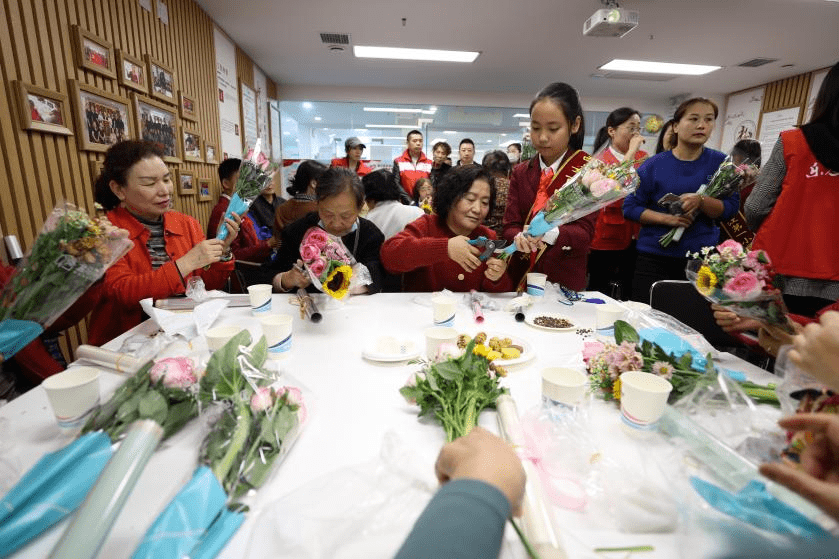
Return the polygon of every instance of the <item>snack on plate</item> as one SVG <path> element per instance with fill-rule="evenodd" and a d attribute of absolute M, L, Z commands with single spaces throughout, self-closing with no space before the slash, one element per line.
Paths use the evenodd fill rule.
<path fill-rule="evenodd" d="M 485 357 L 490 361 L 498 359 L 503 360 L 510 360 L 519 358 L 524 350 L 522 346 L 514 344 L 511 338 L 507 337 L 495 337 L 489 338 L 485 332 L 479 332 L 475 337 L 475 345 L 472 352 Z M 458 336 L 457 344 L 458 348 L 463 349 L 472 340 L 467 334 L 462 334 Z"/>
<path fill-rule="evenodd" d="M 575 325 L 567 319 L 550 316 L 539 316 L 534 319 L 534 324 L 540 326 L 548 328 L 564 329 L 573 327 Z"/>

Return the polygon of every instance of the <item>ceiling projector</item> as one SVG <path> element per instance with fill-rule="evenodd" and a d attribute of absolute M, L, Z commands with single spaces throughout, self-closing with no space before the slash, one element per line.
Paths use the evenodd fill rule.
<path fill-rule="evenodd" d="M 621 38 L 635 28 L 638 24 L 639 15 L 637 11 L 626 10 L 618 7 L 607 8 L 599 9 L 584 23 L 583 34 L 588 36 L 603 37 Z"/>

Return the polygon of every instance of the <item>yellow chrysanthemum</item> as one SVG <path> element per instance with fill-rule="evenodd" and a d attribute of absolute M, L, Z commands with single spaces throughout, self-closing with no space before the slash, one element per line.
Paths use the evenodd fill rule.
<path fill-rule="evenodd" d="M 699 270 L 697 274 L 696 285 L 697 289 L 704 295 L 710 295 L 717 284 L 717 277 L 708 266 L 703 265 Z"/>
<path fill-rule="evenodd" d="M 353 268 L 347 265 L 341 265 L 332 270 L 326 280 L 322 285 L 324 292 L 336 299 L 342 299 L 347 295 Z"/>
<path fill-rule="evenodd" d="M 616 379 L 613 385 L 613 398 L 616 400 L 620 400 L 621 394 L 621 381 L 619 377 L 618 379 Z"/>

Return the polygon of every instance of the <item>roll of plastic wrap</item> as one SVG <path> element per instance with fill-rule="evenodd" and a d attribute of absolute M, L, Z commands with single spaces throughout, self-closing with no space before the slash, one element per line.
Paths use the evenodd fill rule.
<path fill-rule="evenodd" d="M 133 423 L 120 447 L 107 464 L 82 505 L 73 517 L 69 526 L 50 555 L 50 559 L 92 559 L 96 557 L 113 524 L 134 487 L 138 478 L 157 447 L 163 435 L 163 428 L 152 420 L 141 420 Z"/>
<path fill-rule="evenodd" d="M 133 374 L 142 366 L 143 362 L 127 354 L 112 351 L 95 346 L 87 345 L 80 345 L 76 351 L 76 359 L 84 359 L 93 363 L 113 369 L 121 373 Z"/>

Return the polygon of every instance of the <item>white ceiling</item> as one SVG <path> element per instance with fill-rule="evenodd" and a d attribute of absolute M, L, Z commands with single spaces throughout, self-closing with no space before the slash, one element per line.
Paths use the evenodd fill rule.
<path fill-rule="evenodd" d="M 473 0 L 457 2 L 434 0 L 369 0 L 365 2 L 326 0 L 197 0 L 201 6 L 281 89 L 318 90 L 325 99 L 324 88 L 352 88 L 359 101 L 370 91 L 450 92 L 504 94 L 527 100 L 543 86 L 554 81 L 565 81 L 576 87 L 583 98 L 647 99 L 658 103 L 686 93 L 725 94 L 831 65 L 839 59 L 839 2 L 823 0 L 625 0 L 620 7 L 640 11 L 640 25 L 621 40 L 582 36 L 583 22 L 603 5 L 597 0 L 509 0 L 503 3 Z M 350 49 L 340 53 L 330 52 L 320 39 L 320 32 L 349 33 L 352 44 L 414 47 L 481 51 L 473 64 L 363 60 L 354 58 Z M 612 58 L 621 58 L 718 65 L 725 67 L 704 77 L 678 77 L 666 82 L 595 78 L 590 75 Z M 756 57 L 779 58 L 776 62 L 757 68 L 740 68 L 735 65 Z"/>

